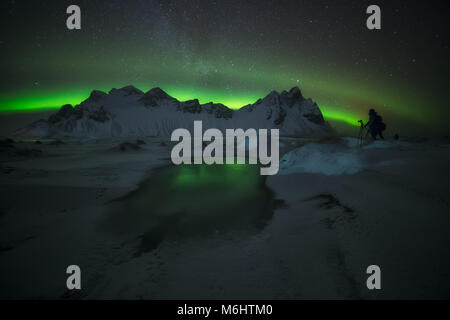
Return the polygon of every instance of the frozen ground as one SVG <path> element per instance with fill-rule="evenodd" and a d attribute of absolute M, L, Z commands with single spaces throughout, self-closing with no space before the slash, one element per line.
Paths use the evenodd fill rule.
<path fill-rule="evenodd" d="M 177 227 L 190 226 L 182 237 L 164 237 L 154 246 L 142 251 L 143 222 L 166 225 L 152 230 L 172 230 L 172 220 L 153 217 L 157 206 L 159 216 L 165 213 L 157 199 L 162 197 L 174 211 L 190 210 L 176 190 L 158 180 L 162 192 L 152 185 L 148 194 L 123 197 L 140 186 L 143 179 L 150 183 L 158 175 L 151 169 L 169 165 L 170 149 L 164 141 L 147 137 L 144 142 L 120 145 L 124 141 L 112 140 L 66 141 L 54 144 L 50 141 L 14 143 L 14 147 L 2 147 L 0 161 L 0 298 L 95 298 L 195 299 L 200 298 L 248 299 L 377 298 L 450 298 L 450 264 L 449 170 L 450 146 L 448 142 L 381 142 L 359 149 L 351 139 L 322 143 L 289 139 L 282 143 L 283 156 L 280 175 L 267 178 L 266 184 L 271 191 L 263 190 L 255 196 L 267 195 L 283 201 L 264 217 L 264 224 L 249 228 L 240 228 L 249 221 L 232 214 L 233 222 L 224 227 L 223 216 L 218 218 L 217 229 L 203 215 L 209 210 L 212 215 L 227 208 L 227 198 L 212 190 L 202 194 L 189 193 L 193 203 L 201 202 L 198 230 L 174 215 Z M 82 270 L 82 292 L 75 293 L 66 291 L 66 266 L 78 264 Z M 375 292 L 366 289 L 366 267 L 373 264 L 380 265 L 382 272 L 382 290 Z M 241 214 L 254 214 L 253 203 L 241 198 L 241 189 L 237 189 L 232 200 L 243 209 Z M 239 173 L 234 179 L 224 181 L 226 189 L 252 178 Z M 135 202 L 126 202 L 129 197 L 149 207 L 147 218 L 145 208 L 135 215 Z M 112 215 L 122 231 L 113 233 L 106 225 Z"/>

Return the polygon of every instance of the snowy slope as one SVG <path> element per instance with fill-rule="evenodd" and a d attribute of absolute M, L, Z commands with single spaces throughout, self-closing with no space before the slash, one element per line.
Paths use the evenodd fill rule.
<path fill-rule="evenodd" d="M 305 99 L 297 87 L 281 93 L 272 92 L 264 98 L 251 105 L 247 105 L 239 110 L 232 110 L 221 104 L 208 103 L 201 105 L 198 100 L 193 100 L 181 102 L 170 96 L 159 88 L 152 89 L 145 93 L 132 86 L 128 86 L 120 89 L 113 89 L 107 94 L 100 91 L 93 91 L 90 97 L 77 106 L 65 105 L 56 113 L 49 117 L 47 121 L 40 121 L 16 132 L 19 136 L 58 137 L 66 136 L 75 137 L 115 137 L 170 136 L 173 131 L 178 128 L 185 128 L 192 131 L 194 120 L 203 120 L 203 129 L 211 128 L 226 129 L 243 128 L 267 129 L 280 128 L 280 136 L 303 137 L 318 137 L 330 135 L 333 131 L 325 121 L 319 108 L 311 99 Z"/>

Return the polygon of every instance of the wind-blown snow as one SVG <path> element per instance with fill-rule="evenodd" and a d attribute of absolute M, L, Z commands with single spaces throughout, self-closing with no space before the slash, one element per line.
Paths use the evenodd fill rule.
<path fill-rule="evenodd" d="M 334 175 L 355 174 L 367 168 L 374 168 L 384 166 L 394 165 L 403 163 L 402 160 L 391 160 L 387 161 L 380 157 L 373 156 L 373 149 L 396 149 L 401 146 L 405 148 L 409 144 L 405 142 L 377 141 L 361 148 L 357 147 L 358 143 L 357 139 L 351 138 L 343 138 L 343 144 L 330 144 L 310 143 L 289 152 L 280 159 L 280 169 L 279 174 L 306 173 L 315 173 L 327 175 Z"/>
<path fill-rule="evenodd" d="M 344 147 L 334 145 L 311 143 L 285 154 L 280 161 L 280 174 L 288 174 L 297 172 L 312 173 L 319 173 L 327 175 L 331 175 L 354 174 L 362 170 L 365 166 L 364 162 L 355 150 L 348 149 Z"/>

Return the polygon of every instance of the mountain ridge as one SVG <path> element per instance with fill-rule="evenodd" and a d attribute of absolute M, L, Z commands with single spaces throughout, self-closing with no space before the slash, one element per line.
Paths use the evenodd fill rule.
<path fill-rule="evenodd" d="M 98 90 L 93 90 L 87 99 L 74 106 L 68 104 L 64 105 L 46 120 L 39 120 L 20 130 L 16 131 L 15 135 L 23 136 L 50 137 L 104 137 L 137 136 L 169 136 L 174 129 L 183 127 L 188 129 L 192 128 L 193 121 L 201 120 L 205 123 L 205 127 L 217 128 L 221 130 L 228 128 L 248 128 L 263 129 L 279 128 L 281 135 L 297 137 L 320 136 L 332 135 L 333 130 L 325 120 L 317 104 L 310 99 L 306 99 L 302 94 L 300 88 L 296 87 L 280 92 L 272 91 L 264 97 L 251 104 L 246 105 L 239 109 L 234 110 L 221 103 L 210 102 L 201 104 L 198 99 L 179 101 L 158 87 L 153 88 L 144 92 L 131 85 L 119 89 L 113 88 L 108 93 Z"/>

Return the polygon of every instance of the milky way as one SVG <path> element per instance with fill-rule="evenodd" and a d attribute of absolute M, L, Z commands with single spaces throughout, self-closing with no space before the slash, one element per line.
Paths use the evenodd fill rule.
<path fill-rule="evenodd" d="M 70 31 L 65 27 L 66 9 L 73 1 L 15 1 L 2 3 L 2 36 L 0 43 L 2 54 L 2 73 L 0 93 L 0 110 L 6 113 L 57 108 L 66 103 L 77 104 L 86 98 L 93 89 L 108 90 L 131 84 L 145 91 L 157 85 L 179 100 L 198 98 L 202 104 L 214 100 L 235 109 L 254 102 L 273 90 L 281 91 L 298 85 L 305 96 L 317 102 L 327 119 L 341 121 L 355 125 L 357 120 L 365 117 L 370 108 L 376 108 L 392 125 L 411 130 L 418 128 L 447 130 L 449 112 L 446 103 L 446 87 L 449 71 L 448 58 L 449 44 L 446 22 L 446 6 L 444 1 L 428 1 L 425 9 L 422 4 L 403 1 L 377 1 L 382 10 L 382 30 L 371 31 L 366 28 L 366 11 L 369 1 L 182 1 L 74 1 L 82 10 L 82 30 Z"/>

